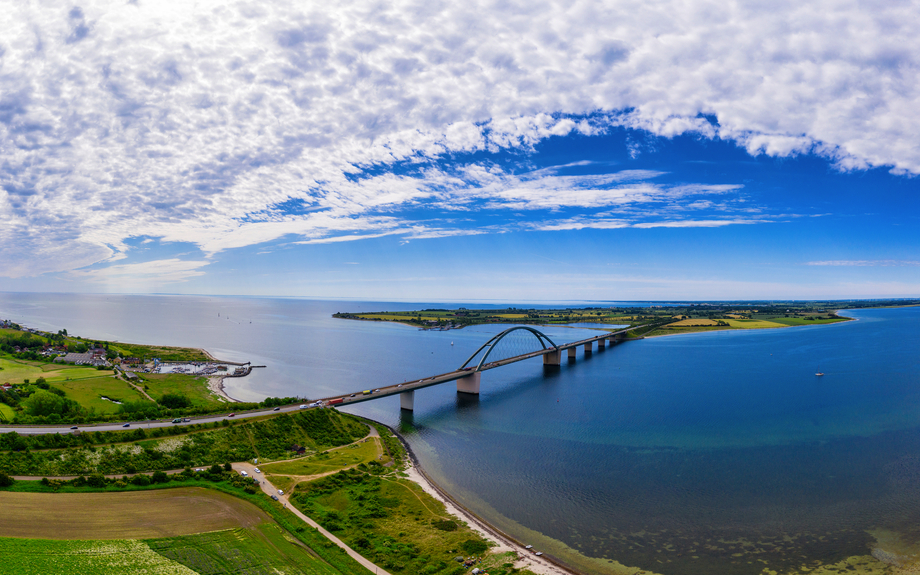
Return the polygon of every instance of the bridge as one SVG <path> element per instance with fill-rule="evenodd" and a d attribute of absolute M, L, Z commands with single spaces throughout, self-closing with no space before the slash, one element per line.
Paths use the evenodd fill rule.
<path fill-rule="evenodd" d="M 574 361 L 578 347 L 583 347 L 586 355 L 593 353 L 596 342 L 599 350 L 626 339 L 628 328 L 569 343 L 558 345 L 540 331 L 527 326 L 516 326 L 497 334 L 484 344 L 456 370 L 441 374 L 397 384 L 357 391 L 353 393 L 319 399 L 328 407 L 339 407 L 399 394 L 401 410 L 414 410 L 414 395 L 416 390 L 449 382 L 456 381 L 457 392 L 478 395 L 480 391 L 481 372 L 528 359 L 542 356 L 544 366 L 560 366 L 563 353 L 567 353 L 569 359 Z M 529 346 L 537 349 L 509 355 L 508 350 L 528 345 L 529 341 Z M 505 345 L 511 341 L 515 344 Z"/>

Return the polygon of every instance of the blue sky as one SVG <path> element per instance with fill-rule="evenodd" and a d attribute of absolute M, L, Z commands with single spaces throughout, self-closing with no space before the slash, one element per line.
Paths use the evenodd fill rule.
<path fill-rule="evenodd" d="M 11 5 L 1 13 L 0 58 L 0 291 L 158 292 L 449 301 L 784 299 L 920 297 L 917 175 L 920 171 L 920 48 L 911 4 L 660 2 L 395 3 L 350 2 L 328 8 L 297 3 L 139 2 Z"/>

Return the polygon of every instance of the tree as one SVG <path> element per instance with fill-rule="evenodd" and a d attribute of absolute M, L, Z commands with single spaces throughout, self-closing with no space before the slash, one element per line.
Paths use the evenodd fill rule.
<path fill-rule="evenodd" d="M 66 401 L 61 397 L 51 392 L 39 389 L 23 402 L 29 414 L 36 416 L 47 416 L 53 414 L 63 414 L 66 408 Z"/>
<path fill-rule="evenodd" d="M 13 485 L 15 481 L 14 479 L 5 473 L 0 472 L 0 487 L 9 487 Z"/>
<path fill-rule="evenodd" d="M 180 394 L 170 393 L 162 396 L 159 401 L 161 405 L 170 409 L 186 408 L 191 406 L 191 401 L 185 396 Z"/>

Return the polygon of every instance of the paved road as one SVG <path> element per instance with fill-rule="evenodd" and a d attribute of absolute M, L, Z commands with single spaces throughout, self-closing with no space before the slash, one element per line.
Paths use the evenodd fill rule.
<path fill-rule="evenodd" d="M 223 414 L 189 418 L 191 421 L 174 424 L 171 419 L 167 420 L 130 421 L 128 429 L 139 428 L 174 427 L 189 426 L 196 423 L 207 423 L 228 419 L 230 414 L 234 413 L 230 404 L 227 413 Z M 0 433 L 5 433 L 13 431 L 23 435 L 65 433 L 72 432 L 72 425 L 54 426 L 8 426 L 0 426 Z M 299 405 L 282 406 L 277 412 L 273 408 L 237 413 L 231 419 L 245 419 L 265 416 L 275 413 L 292 412 L 301 410 Z M 82 431 L 125 431 L 124 422 L 116 423 L 92 424 L 75 426 Z"/>

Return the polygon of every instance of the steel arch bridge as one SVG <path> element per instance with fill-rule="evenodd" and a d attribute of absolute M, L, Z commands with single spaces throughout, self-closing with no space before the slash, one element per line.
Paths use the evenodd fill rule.
<path fill-rule="evenodd" d="M 541 354 L 546 350 L 550 349 L 558 351 L 559 347 L 547 336 L 541 332 L 533 328 L 526 326 L 517 326 L 505 330 L 494 336 L 473 353 L 458 369 L 458 371 L 465 370 L 481 352 L 482 356 L 480 360 L 472 371 L 478 372 L 482 370 L 484 365 L 490 365 L 485 362 L 496 350 L 499 350 L 499 344 L 504 341 L 508 341 L 512 338 L 505 339 L 512 333 L 521 331 L 531 333 L 543 348 L 536 354 Z M 525 350 L 522 354 L 519 350 L 511 350 L 504 359 L 528 354 Z M 500 353 L 499 356 L 507 354 Z M 530 338 L 526 338 L 531 342 Z"/>

